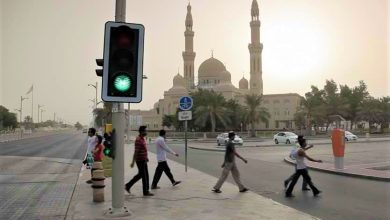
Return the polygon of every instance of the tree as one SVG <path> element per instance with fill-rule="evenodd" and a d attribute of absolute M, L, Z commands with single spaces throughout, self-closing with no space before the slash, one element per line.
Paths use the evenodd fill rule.
<path fill-rule="evenodd" d="M 381 106 L 381 102 L 377 99 L 371 97 L 365 100 L 364 100 L 360 109 L 357 114 L 357 118 L 360 120 L 367 121 L 369 124 L 369 131 L 371 134 L 371 130 L 374 124 L 380 124 L 381 122 L 381 117 L 383 116 Z"/>
<path fill-rule="evenodd" d="M 216 128 L 217 120 L 225 127 L 227 126 L 229 120 L 226 114 L 226 107 L 224 107 L 226 102 L 224 97 L 219 93 L 214 92 L 216 91 L 203 90 L 201 89 L 197 92 L 191 94 L 194 100 L 194 106 L 197 106 L 194 110 L 194 114 L 195 118 L 194 123 L 204 129 L 209 121 L 211 125 L 211 132 L 215 132 Z"/>
<path fill-rule="evenodd" d="M 170 128 L 170 127 L 175 125 L 177 120 L 175 119 L 177 118 L 176 115 L 164 115 L 163 118 L 162 122 L 162 126 L 164 126 Z"/>
<path fill-rule="evenodd" d="M 241 129 L 241 125 L 244 121 L 243 112 L 244 114 L 243 106 L 240 105 L 237 100 L 229 99 L 225 104 L 225 106 L 227 110 L 227 115 L 230 119 L 229 124 L 229 129 L 234 130 L 239 130 Z"/>
<path fill-rule="evenodd" d="M 262 96 L 260 95 L 253 94 L 251 95 L 246 95 L 245 97 L 245 101 L 246 105 L 244 117 L 246 122 L 251 125 L 251 137 L 255 137 L 256 136 L 255 131 L 255 124 L 259 122 L 259 121 L 266 122 L 267 124 L 269 117 L 270 119 L 270 115 L 266 108 L 262 107 L 261 108 Z"/>
<path fill-rule="evenodd" d="M 367 91 L 367 87 L 365 83 L 362 81 L 360 81 L 358 86 L 355 87 L 351 89 L 346 85 L 342 86 L 341 84 L 340 87 L 340 96 L 343 101 L 344 104 L 345 102 L 348 106 L 345 117 L 349 120 L 351 121 L 350 129 L 352 130 L 353 126 L 356 122 L 357 120 L 357 116 L 359 109 L 362 105 L 363 101 L 369 97 L 369 92 Z"/>
<path fill-rule="evenodd" d="M 74 125 L 76 129 L 80 130 L 84 127 L 78 122 Z"/>
<path fill-rule="evenodd" d="M 0 130 L 4 128 L 9 128 L 13 129 L 17 127 L 18 123 L 17 122 L 17 118 L 15 113 L 8 112 L 10 111 L 9 110 L 3 106 L 0 105 Z"/>

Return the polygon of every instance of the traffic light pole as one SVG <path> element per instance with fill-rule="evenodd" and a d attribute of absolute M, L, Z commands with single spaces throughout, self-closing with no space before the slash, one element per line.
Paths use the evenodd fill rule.
<path fill-rule="evenodd" d="M 112 217 L 126 216 L 131 215 L 125 206 L 124 208 L 124 143 L 124 130 L 125 116 L 124 105 L 121 103 L 113 103 L 112 108 L 112 121 L 113 127 L 116 130 L 115 135 L 115 159 L 113 159 L 112 170 L 112 209 L 109 213 Z M 126 12 L 126 0 L 116 0 L 116 4 L 115 19 L 116 22 L 125 22 Z"/>

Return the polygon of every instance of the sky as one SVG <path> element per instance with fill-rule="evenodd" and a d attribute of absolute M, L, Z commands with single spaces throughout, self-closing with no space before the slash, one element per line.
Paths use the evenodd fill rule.
<path fill-rule="evenodd" d="M 101 79 L 95 75 L 95 59 L 103 56 L 104 22 L 114 19 L 115 0 L 0 0 L 0 104 L 15 112 L 20 106 L 20 95 L 30 98 L 23 102 L 23 115 L 31 115 L 31 94 L 25 95 L 29 88 L 34 84 L 34 122 L 37 117 L 37 104 L 44 105 L 43 120 L 53 119 L 54 115 L 70 123 L 80 122 L 86 125 L 91 119 L 91 114 L 95 92 L 94 88 L 87 85 L 98 82 L 98 98 L 100 102 L 100 89 Z M 310 90 L 311 84 L 322 88 L 326 80 L 333 79 L 337 84 L 356 86 L 360 80 L 365 80 L 371 95 L 378 97 L 390 95 L 390 43 L 390 5 L 389 0 L 258 0 L 260 11 L 263 66 L 264 94 L 295 93 L 303 95 Z M 163 92 L 172 87 L 172 79 L 178 72 L 183 74 L 184 24 L 188 0 L 151 1 L 135 0 L 127 0 L 126 21 L 145 25 L 145 41 L 144 74 L 149 78 L 144 81 L 143 100 L 140 104 L 131 104 L 132 109 L 150 109 L 157 100 L 163 97 Z M 215 51 L 213 56 L 223 62 L 232 76 L 232 83 L 238 87 L 238 81 L 244 76 L 249 80 L 249 57 L 248 44 L 250 40 L 250 9 L 252 0 L 192 0 L 195 60 L 195 73 L 203 61 L 211 57 L 211 50 Z"/>

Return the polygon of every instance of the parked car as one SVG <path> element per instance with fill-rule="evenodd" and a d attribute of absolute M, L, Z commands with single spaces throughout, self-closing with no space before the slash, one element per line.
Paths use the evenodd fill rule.
<path fill-rule="evenodd" d="M 88 132 L 88 128 L 84 128 L 82 131 L 82 133 L 87 133 Z"/>
<path fill-rule="evenodd" d="M 345 131 L 345 140 L 348 141 L 352 140 L 356 140 L 359 138 L 357 136 L 352 133 L 348 131 Z"/>
<path fill-rule="evenodd" d="M 275 134 L 273 138 L 275 144 L 284 143 L 289 144 L 298 142 L 297 141 L 298 135 L 294 133 L 290 132 L 280 132 L 276 134 Z"/>
<path fill-rule="evenodd" d="M 222 133 L 217 136 L 217 144 L 218 146 L 223 145 L 225 145 L 228 141 L 229 137 L 228 139 L 228 133 Z M 243 145 L 243 140 L 239 135 L 235 135 L 235 137 L 233 141 L 234 143 L 239 145 Z"/>

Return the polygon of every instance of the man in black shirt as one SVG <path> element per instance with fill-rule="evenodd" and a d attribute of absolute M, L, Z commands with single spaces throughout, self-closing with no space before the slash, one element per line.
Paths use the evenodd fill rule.
<path fill-rule="evenodd" d="M 228 135 L 229 139 L 227 143 L 226 148 L 224 162 L 222 165 L 223 170 L 222 174 L 212 191 L 216 193 L 220 193 L 222 192 L 220 189 L 222 185 L 227 178 L 230 172 L 232 172 L 232 175 L 234 180 L 238 186 L 240 192 L 245 192 L 249 190 L 241 183 L 240 179 L 240 175 L 235 162 L 235 156 L 236 156 L 241 159 L 246 163 L 248 162 L 247 160 L 242 157 L 236 152 L 235 147 L 233 141 L 235 137 L 235 133 L 230 131 Z"/>

